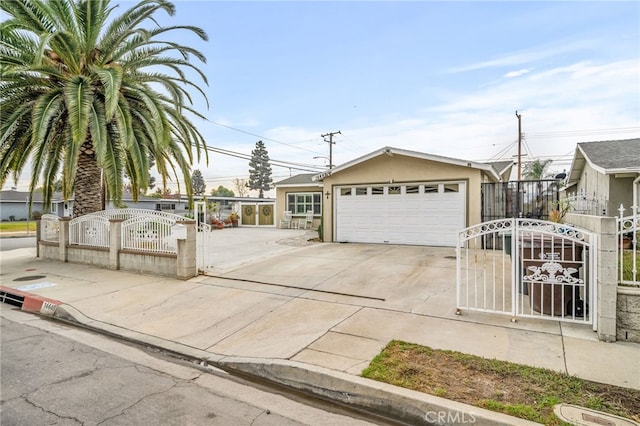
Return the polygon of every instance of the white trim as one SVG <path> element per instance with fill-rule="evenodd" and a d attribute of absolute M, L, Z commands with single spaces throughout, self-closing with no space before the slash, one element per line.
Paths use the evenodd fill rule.
<path fill-rule="evenodd" d="M 502 181 L 501 177 L 492 165 L 457 159 L 419 152 L 389 147 L 385 147 L 377 150 L 319 174 L 313 177 L 313 181 L 320 181 L 333 174 L 380 156 L 385 155 L 393 156 L 394 155 L 401 155 L 425 160 L 443 163 L 463 167 L 467 167 L 481 170 L 487 172 L 491 175 L 498 181 Z"/>

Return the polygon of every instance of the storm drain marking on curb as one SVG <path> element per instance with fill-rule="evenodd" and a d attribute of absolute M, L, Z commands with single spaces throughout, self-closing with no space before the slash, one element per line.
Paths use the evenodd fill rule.
<path fill-rule="evenodd" d="M 57 305 L 53 303 L 46 301 L 44 301 L 40 310 L 40 313 L 47 315 L 53 315 L 56 309 Z"/>
<path fill-rule="evenodd" d="M 39 282 L 41 283 L 36 283 L 25 285 L 18 287 L 16 287 L 17 290 L 24 291 L 28 291 L 45 288 L 50 287 L 58 285 L 57 284 L 50 282 Z"/>

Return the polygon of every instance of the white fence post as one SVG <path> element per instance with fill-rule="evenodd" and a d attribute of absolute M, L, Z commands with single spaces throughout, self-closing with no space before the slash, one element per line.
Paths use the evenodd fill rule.
<path fill-rule="evenodd" d="M 121 232 L 122 222 L 125 220 L 121 218 L 113 218 L 109 220 L 109 269 L 120 270 L 119 254 L 122 244 L 122 239 Z"/>

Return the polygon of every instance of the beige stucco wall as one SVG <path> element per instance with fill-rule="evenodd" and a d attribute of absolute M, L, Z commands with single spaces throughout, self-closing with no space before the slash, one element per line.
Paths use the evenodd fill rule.
<path fill-rule="evenodd" d="M 328 200 L 323 197 L 324 235 L 324 241 L 333 241 L 333 213 L 334 187 L 349 184 L 387 184 L 392 182 L 403 183 L 433 181 L 465 181 L 467 194 L 467 226 L 478 224 L 481 220 L 481 184 L 484 178 L 482 170 L 465 167 L 394 154 L 393 156 L 381 155 L 367 161 L 363 162 L 324 178 L 324 188 L 323 193 L 328 190 L 331 194 Z"/>
<path fill-rule="evenodd" d="M 294 186 L 276 187 L 276 205 L 275 210 L 276 214 L 275 218 L 276 222 L 274 226 L 279 227 L 282 218 L 287 205 L 287 194 L 292 193 L 308 193 L 323 192 L 322 182 L 320 182 L 312 186 Z M 320 223 L 320 218 L 314 218 L 313 228 L 317 228 Z M 305 217 L 305 215 L 294 215 L 293 218 L 301 219 Z M 322 199 L 323 207 L 327 200 L 323 194 Z"/>

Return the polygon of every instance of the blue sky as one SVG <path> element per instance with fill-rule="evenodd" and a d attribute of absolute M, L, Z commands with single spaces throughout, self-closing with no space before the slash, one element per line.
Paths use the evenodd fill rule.
<path fill-rule="evenodd" d="M 637 137 L 640 133 L 640 2 L 189 2 L 179 1 L 175 20 L 204 27 L 211 40 L 202 46 L 209 60 L 205 68 L 209 77 L 210 121 L 280 141 L 265 140 L 271 158 L 321 166 L 327 161 L 313 156 L 328 156 L 328 146 L 319 135 L 339 130 L 333 150 L 334 164 L 340 164 L 387 145 L 468 160 L 506 159 L 516 154 L 517 124 L 515 109 L 521 113 L 527 151 L 532 157 L 554 158 L 554 170 L 566 169 L 577 142 Z M 249 153 L 259 138 L 209 123 L 200 127 L 212 146 Z M 208 168 L 200 164 L 209 188 L 225 183 L 228 177 L 247 177 L 247 162 L 213 155 Z M 288 176 L 290 170 L 274 167 L 275 180 Z"/>
<path fill-rule="evenodd" d="M 333 164 L 342 164 L 386 145 L 468 160 L 508 159 L 517 153 L 517 110 L 521 113 L 526 150 L 532 158 L 553 158 L 553 170 L 568 169 L 577 142 L 640 137 L 640 2 L 508 2 L 418 1 L 402 2 L 318 1 L 260 2 L 176 1 L 177 14 L 172 19 L 158 14 L 161 25 L 186 24 L 203 27 L 209 36 L 209 43 L 174 33 L 176 40 L 204 51 L 208 63 L 201 66 L 209 80 L 209 109 L 196 97 L 198 108 L 209 120 L 198 125 L 211 146 L 249 154 L 261 137 L 273 159 L 323 167 L 329 152 L 320 134 L 341 130 L 333 147 Z M 248 161 L 212 153 L 208 165 L 194 164 L 204 174 L 208 190 L 222 184 L 232 189 L 232 178 L 248 178 Z M 276 181 L 298 172 L 274 166 L 273 176 Z"/>

